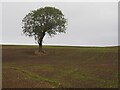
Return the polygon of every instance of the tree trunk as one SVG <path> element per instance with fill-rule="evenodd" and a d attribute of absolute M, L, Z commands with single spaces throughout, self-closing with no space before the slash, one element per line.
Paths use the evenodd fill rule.
<path fill-rule="evenodd" d="M 40 40 L 39 45 L 39 52 L 42 52 L 42 40 Z"/>
<path fill-rule="evenodd" d="M 38 42 L 39 46 L 39 52 L 42 52 L 42 42 L 45 35 L 45 33 L 44 31 L 41 37 L 40 37 Z"/>

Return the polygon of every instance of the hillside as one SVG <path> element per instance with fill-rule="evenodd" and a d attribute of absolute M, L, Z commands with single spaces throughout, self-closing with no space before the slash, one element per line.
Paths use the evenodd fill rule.
<path fill-rule="evenodd" d="M 44 49 L 47 53 L 47 55 L 42 56 L 38 56 L 34 54 L 35 50 L 37 50 L 37 46 L 3 46 L 2 49 L 3 55 L 2 53 L 3 59 L 3 88 L 53 88 L 57 87 L 62 88 L 62 87 L 67 88 L 77 88 L 75 87 L 84 88 L 114 88 L 118 87 L 118 47 L 80 47 L 54 46 L 45 46 L 43 47 Z"/>

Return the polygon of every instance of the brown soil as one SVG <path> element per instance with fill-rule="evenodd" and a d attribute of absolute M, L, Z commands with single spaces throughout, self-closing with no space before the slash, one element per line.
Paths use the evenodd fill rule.
<path fill-rule="evenodd" d="M 44 50 L 40 51 L 36 50 L 35 53 L 35 55 L 42 56 L 49 54 Z"/>
<path fill-rule="evenodd" d="M 101 49 L 83 48 L 63 47 L 44 47 L 45 53 L 42 53 L 34 52 L 38 50 L 37 49 L 36 47 L 25 46 L 3 46 L 2 52 L 3 67 L 2 65 L 3 70 L 3 74 L 2 82 L 3 88 L 53 88 L 57 87 L 72 88 L 114 88 L 118 87 L 118 83 L 117 85 L 118 79 L 118 53 L 116 48 L 99 48 Z"/>

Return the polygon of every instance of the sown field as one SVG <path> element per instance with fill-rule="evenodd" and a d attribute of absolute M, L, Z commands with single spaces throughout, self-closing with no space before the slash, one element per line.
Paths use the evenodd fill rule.
<path fill-rule="evenodd" d="M 47 55 L 42 56 L 38 56 L 34 54 L 35 50 L 37 50 L 37 47 L 33 46 L 3 46 L 2 49 L 3 50 L 2 57 L 2 67 L 3 71 L 2 78 L 2 82 L 3 88 L 117 88 L 118 86 L 118 47 L 68 47 L 48 46 L 43 46 L 44 50 L 46 50 L 47 54 Z"/>

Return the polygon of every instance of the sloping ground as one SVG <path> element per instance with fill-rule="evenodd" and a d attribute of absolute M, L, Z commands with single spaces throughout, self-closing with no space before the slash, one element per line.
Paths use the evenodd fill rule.
<path fill-rule="evenodd" d="M 118 47 L 101 48 L 77 47 L 58 47 L 44 46 L 44 48 L 47 52 L 49 54 L 42 56 L 38 56 L 34 54 L 35 50 L 37 50 L 37 47 L 33 46 L 3 46 L 3 79 L 3 88 L 54 88 L 58 87 L 61 88 L 89 88 L 114 88 L 118 87 Z"/>

